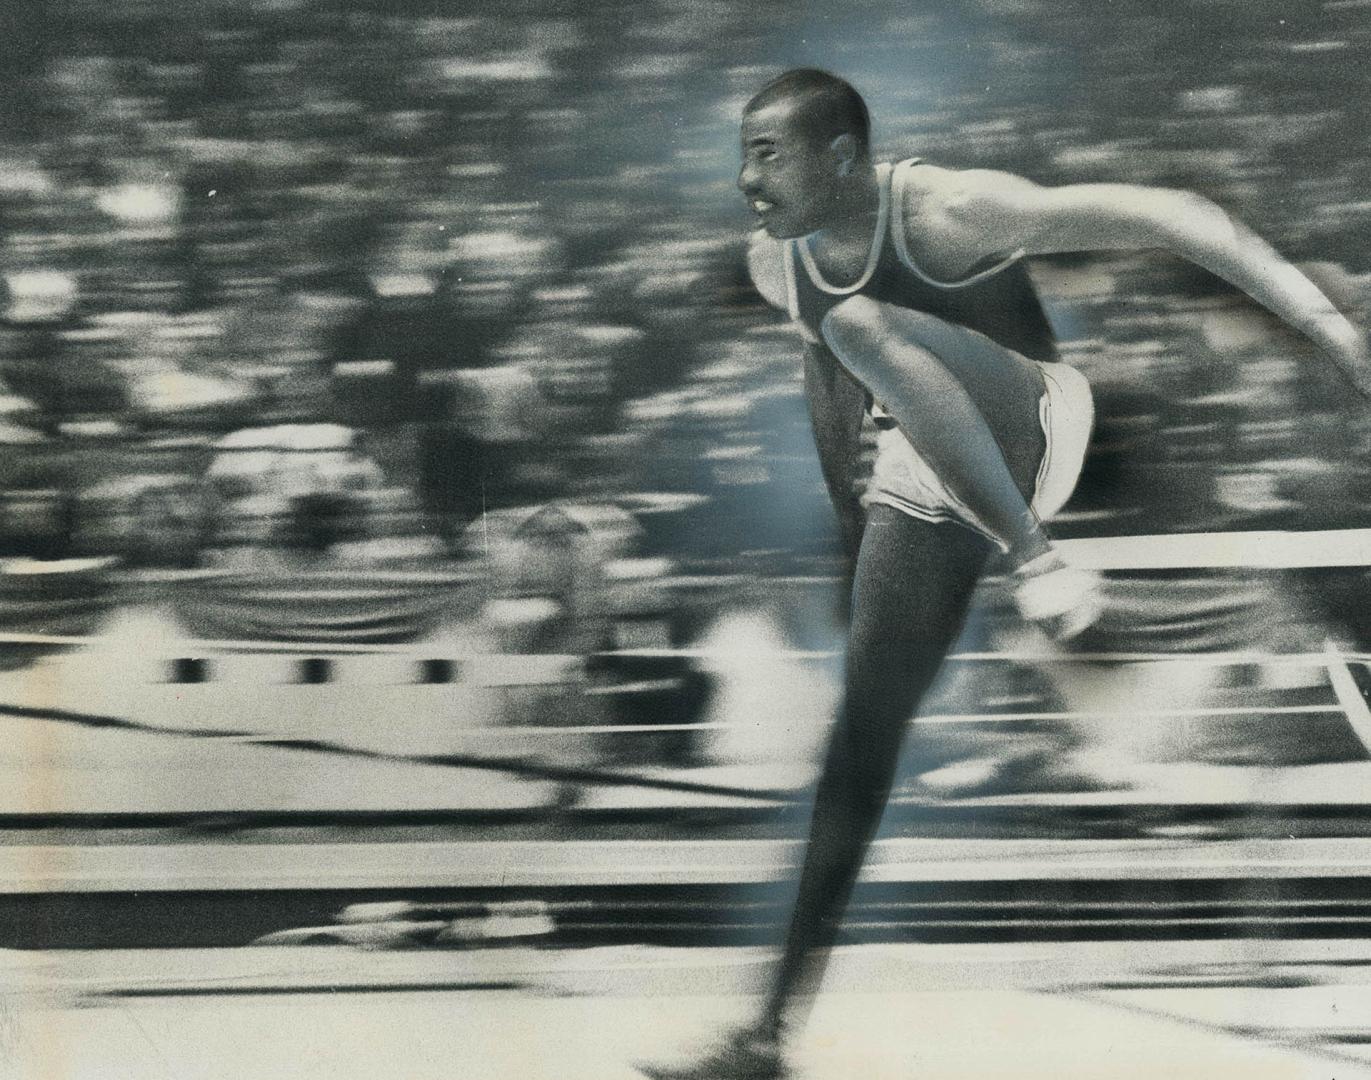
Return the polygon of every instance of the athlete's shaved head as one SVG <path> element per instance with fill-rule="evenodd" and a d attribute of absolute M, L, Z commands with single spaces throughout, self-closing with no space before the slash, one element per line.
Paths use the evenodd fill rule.
<path fill-rule="evenodd" d="M 826 143 L 844 134 L 851 134 L 861 155 L 868 153 L 870 138 L 870 121 L 868 109 L 861 95 L 845 80 L 820 69 L 801 68 L 788 71 L 765 84 L 751 99 L 744 110 L 745 114 L 782 100 L 796 102 L 800 107 L 795 114 L 810 135 Z"/>

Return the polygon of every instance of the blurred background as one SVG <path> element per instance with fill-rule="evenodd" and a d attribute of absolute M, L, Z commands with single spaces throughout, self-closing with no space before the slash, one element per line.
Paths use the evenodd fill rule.
<path fill-rule="evenodd" d="M 1211 197 L 1310 270 L 1358 318 L 1371 285 L 1371 126 L 1366 125 L 1367 0 L 20 0 L 0 10 L 0 810 L 7 845 L 98 836 L 136 861 L 139 849 L 203 841 L 208 828 L 266 846 L 299 838 L 791 836 L 835 696 L 844 627 L 836 528 L 821 484 L 800 388 L 797 340 L 747 279 L 742 244 L 751 219 L 736 189 L 736 125 L 749 94 L 772 75 L 801 64 L 828 68 L 868 97 L 879 157 L 1008 169 L 1045 183 L 1125 181 L 1189 188 Z M 1222 838 L 1363 834 L 1370 724 L 1366 568 L 1111 570 L 1111 613 L 1073 655 L 1023 635 L 993 577 L 934 697 L 887 827 L 904 836 Z M 1064 538 L 1371 527 L 1371 427 L 1345 386 L 1309 345 L 1217 280 L 1158 254 L 1038 259 L 1032 267 L 1067 361 L 1095 384 L 1101 418 L 1082 483 L 1054 530 Z M 369 893 L 313 892 L 312 862 L 296 864 L 299 897 L 211 918 L 154 905 L 111 921 L 106 899 L 53 902 L 40 925 L 0 910 L 7 942 L 62 949 L 76 942 L 237 943 L 400 890 L 483 884 L 456 872 L 360 877 Z M 696 908 L 619 906 L 597 923 L 550 882 L 510 884 L 516 899 L 580 910 L 580 935 L 703 933 L 708 896 Z M 551 925 L 545 905 L 504 913 L 535 936 Z M 233 877 L 191 877 L 199 904 Z"/>
<path fill-rule="evenodd" d="M 705 562 L 761 554 L 768 571 L 828 568 L 831 530 L 802 425 L 792 342 L 747 286 L 738 247 L 750 219 L 734 187 L 738 110 L 752 90 L 785 65 L 816 63 L 844 73 L 870 98 L 880 156 L 1012 169 L 1045 183 L 1114 180 L 1184 186 L 1214 197 L 1297 261 L 1320 263 L 1359 304 L 1367 271 L 1367 131 L 1358 106 L 1367 33 L 1358 4 L 1200 3 L 1113 5 L 1104 19 L 1085 4 L 979 0 L 912 16 L 897 5 L 602 4 L 576 14 L 522 2 L 499 14 L 454 14 L 448 4 L 293 3 L 57 3 L 10 6 L 1 141 L 5 542 L 15 553 L 111 555 L 144 565 L 206 566 L 232 548 L 286 540 L 284 514 L 329 515 L 293 500 L 328 489 L 348 541 L 375 540 L 362 558 L 453 556 L 460 531 L 484 511 L 569 499 L 636 506 L 661 491 L 703 500 L 653 531 L 659 554 Z M 1102 390 L 1105 420 L 1071 530 L 1144 532 L 1360 522 L 1362 433 L 1324 364 L 1213 281 L 1165 260 L 1100 258 L 1042 265 L 1041 284 L 1067 354 Z"/>
<path fill-rule="evenodd" d="M 190 637 L 405 642 L 477 613 L 491 649 L 589 654 L 611 647 L 690 645 L 730 606 L 756 616 L 764 593 L 768 626 L 793 648 L 830 648 L 839 640 L 835 530 L 812 455 L 791 334 L 749 287 L 739 246 L 750 219 L 733 186 L 740 104 L 768 76 L 792 64 L 826 65 L 850 78 L 870 99 L 879 156 L 1011 169 L 1045 183 L 1116 180 L 1190 187 L 1217 200 L 1312 270 L 1354 312 L 1365 307 L 1371 154 L 1359 104 L 1369 32 L 1358 2 L 1113 4 L 1104 18 L 1088 4 L 971 0 L 915 15 L 896 4 L 605 3 L 576 12 L 524 1 L 492 15 L 421 2 L 53 3 L 8 9 L 0 129 L 0 440 L 0 548 L 12 558 L 0 618 L 14 632 L 85 634 L 149 598 Z M 1040 261 L 1035 270 L 1065 354 L 1097 386 L 1102 418 L 1085 479 L 1057 529 L 1064 536 L 1364 526 L 1368 429 L 1337 377 L 1308 346 L 1216 280 L 1166 258 L 1108 256 Z M 1361 624 L 1362 575 L 1210 576 L 1200 582 L 1153 581 L 1123 623 L 1145 652 L 1170 648 L 1162 623 L 1205 626 L 1184 648 L 1287 647 L 1307 623 Z"/>

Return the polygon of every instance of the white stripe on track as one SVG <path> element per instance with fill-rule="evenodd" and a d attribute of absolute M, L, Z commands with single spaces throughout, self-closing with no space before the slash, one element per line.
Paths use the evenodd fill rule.
<path fill-rule="evenodd" d="M 1371 529 L 1215 532 L 1103 537 L 1056 541 L 1071 563 L 1090 569 L 1107 570 L 1228 569 L 1290 569 L 1364 567 L 1371 565 Z"/>
<path fill-rule="evenodd" d="M 470 887 L 611 886 L 761 883 L 781 880 L 795 874 L 802 850 L 799 841 L 752 840 L 674 841 L 510 841 L 289 844 L 35 845 L 0 847 L 0 895 L 55 892 Z M 1358 878 L 1371 874 L 1371 840 L 1213 841 L 1199 844 L 1162 840 L 954 840 L 891 838 L 874 844 L 862 880 L 888 882 L 1215 880 L 1253 880 L 1331 877 Z"/>

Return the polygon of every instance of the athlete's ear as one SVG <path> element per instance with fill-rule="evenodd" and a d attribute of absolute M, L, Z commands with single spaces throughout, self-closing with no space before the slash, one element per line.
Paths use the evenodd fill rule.
<path fill-rule="evenodd" d="M 836 160 L 838 175 L 847 176 L 851 174 L 856 163 L 857 157 L 857 145 L 854 136 L 850 133 L 843 133 L 832 140 L 829 147 L 830 151 Z"/>

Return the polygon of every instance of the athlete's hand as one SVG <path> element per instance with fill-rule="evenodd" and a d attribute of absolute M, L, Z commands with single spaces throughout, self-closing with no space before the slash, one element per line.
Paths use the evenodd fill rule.
<path fill-rule="evenodd" d="M 1056 550 L 1052 550 L 1015 570 L 1013 601 L 1024 619 L 1042 626 L 1055 640 L 1066 641 L 1077 636 L 1096 622 L 1104 611 L 1103 582 L 1099 573 L 1066 564 Z"/>

